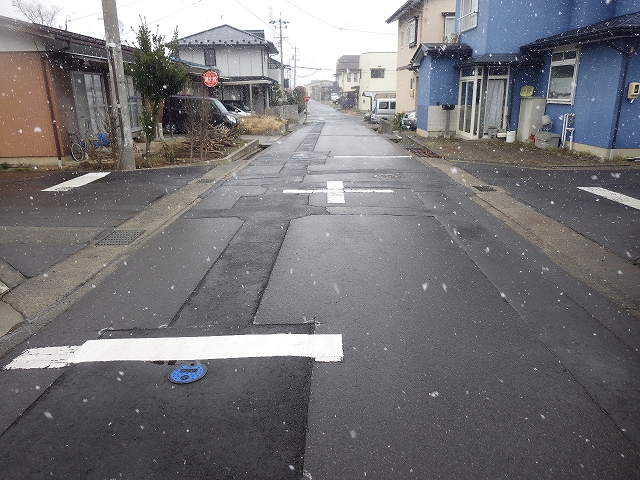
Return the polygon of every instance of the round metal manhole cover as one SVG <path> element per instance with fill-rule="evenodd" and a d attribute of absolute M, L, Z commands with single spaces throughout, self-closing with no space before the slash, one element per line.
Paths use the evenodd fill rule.
<path fill-rule="evenodd" d="M 375 173 L 374 178 L 381 179 L 391 179 L 404 178 L 404 176 L 399 174 L 376 174 Z"/>
<path fill-rule="evenodd" d="M 206 374 L 207 370 L 204 365 L 196 364 L 190 364 L 186 365 L 183 365 L 174 369 L 168 376 L 169 380 L 174 383 L 181 384 L 185 384 L 194 382 L 202 378 Z"/>

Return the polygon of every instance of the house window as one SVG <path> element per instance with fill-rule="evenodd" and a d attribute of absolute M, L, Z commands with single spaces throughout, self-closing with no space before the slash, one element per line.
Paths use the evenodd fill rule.
<path fill-rule="evenodd" d="M 384 78 L 384 75 L 385 69 L 378 68 L 374 68 L 372 69 L 371 70 L 371 78 Z"/>
<path fill-rule="evenodd" d="M 460 12 L 462 13 L 459 19 L 460 33 L 474 28 L 477 26 L 478 0 L 462 0 Z"/>
<path fill-rule="evenodd" d="M 204 57 L 205 65 L 208 66 L 216 66 L 216 58 L 215 49 L 213 48 L 207 48 L 205 49 L 204 50 Z"/>
<path fill-rule="evenodd" d="M 352 77 L 351 73 L 347 73 L 347 82 L 351 82 L 351 77 Z"/>
<path fill-rule="evenodd" d="M 415 46 L 417 43 L 417 29 L 418 17 L 414 17 L 408 22 L 407 33 L 407 38 L 408 46 Z"/>
<path fill-rule="evenodd" d="M 82 137 L 85 133 L 94 134 L 107 131 L 107 122 L 108 108 L 107 104 L 104 80 L 101 74 L 95 73 L 74 72 L 72 75 L 74 96 L 75 99 L 79 133 Z"/>
<path fill-rule="evenodd" d="M 574 47 L 565 47 L 552 50 L 551 65 L 547 97 L 547 102 L 552 103 L 573 104 L 576 84 L 577 72 L 579 53 L 578 49 Z"/>
<path fill-rule="evenodd" d="M 358 72 L 354 72 L 353 75 L 353 80 L 354 82 L 358 82 Z"/>
<path fill-rule="evenodd" d="M 456 43 L 457 37 L 455 31 L 455 14 L 447 13 L 443 13 L 444 23 L 444 43 Z"/>

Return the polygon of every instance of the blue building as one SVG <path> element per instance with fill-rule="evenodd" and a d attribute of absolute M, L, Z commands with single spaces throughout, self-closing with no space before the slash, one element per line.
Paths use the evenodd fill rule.
<path fill-rule="evenodd" d="M 496 0 L 456 0 L 456 27 L 458 35 L 452 44 L 421 44 L 410 64 L 419 71 L 418 94 L 418 132 L 430 136 L 451 132 L 462 138 L 506 137 L 526 141 L 542 129 L 556 134 L 554 139 L 568 148 L 594 153 L 604 159 L 640 157 L 640 101 L 635 102 L 640 80 L 640 6 L 637 0 L 540 0 L 536 2 Z"/>

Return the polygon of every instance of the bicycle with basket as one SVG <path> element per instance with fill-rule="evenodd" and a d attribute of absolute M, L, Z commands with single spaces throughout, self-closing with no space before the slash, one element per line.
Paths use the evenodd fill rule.
<path fill-rule="evenodd" d="M 83 161 L 89 159 L 89 149 L 96 149 L 109 146 L 108 136 L 104 133 L 98 133 L 95 138 L 89 137 L 89 129 L 88 126 L 82 138 L 78 133 L 68 132 L 71 144 L 70 147 L 72 158 L 77 162 Z"/>

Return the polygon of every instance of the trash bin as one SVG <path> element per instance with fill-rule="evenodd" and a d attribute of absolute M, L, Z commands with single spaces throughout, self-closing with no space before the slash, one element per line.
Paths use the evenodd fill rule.
<path fill-rule="evenodd" d="M 535 134 L 535 146 L 542 149 L 555 148 L 559 148 L 560 135 L 555 133 L 551 132 L 542 131 Z"/>

